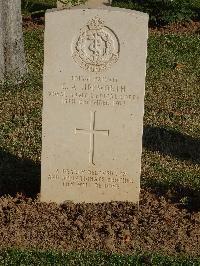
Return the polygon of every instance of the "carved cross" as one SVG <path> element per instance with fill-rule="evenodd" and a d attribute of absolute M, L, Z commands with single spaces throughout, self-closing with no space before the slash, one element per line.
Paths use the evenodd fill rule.
<path fill-rule="evenodd" d="M 80 133 L 84 134 L 88 134 L 90 136 L 89 153 L 89 164 L 91 164 L 95 165 L 94 160 L 94 142 L 95 134 L 100 134 L 105 136 L 109 136 L 109 130 L 96 130 L 95 127 L 95 116 L 96 112 L 95 111 L 91 111 L 90 114 L 90 126 L 89 130 L 85 129 L 80 129 L 76 128 L 75 130 L 75 134 Z"/>

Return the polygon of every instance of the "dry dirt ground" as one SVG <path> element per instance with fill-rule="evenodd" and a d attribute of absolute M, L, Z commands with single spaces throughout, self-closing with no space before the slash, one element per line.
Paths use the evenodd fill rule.
<path fill-rule="evenodd" d="M 193 21 L 189 22 L 183 22 L 173 23 L 169 25 L 163 26 L 165 27 L 150 28 L 150 32 L 164 34 L 199 34 L 200 32 L 200 21 Z"/>
<path fill-rule="evenodd" d="M 53 203 L 42 203 L 38 200 L 32 200 L 19 195 L 15 198 L 3 197 L 0 198 L 0 245 L 3 247 L 18 247 L 27 249 L 38 248 L 43 250 L 50 249 L 54 249 L 66 251 L 76 250 L 101 250 L 122 253 L 129 253 L 137 251 L 162 252 L 166 254 L 179 254 L 200 255 L 200 211 L 190 212 L 175 204 L 171 203 L 164 198 L 143 190 L 141 194 L 140 205 L 139 211 L 132 203 L 115 202 L 100 204 L 75 204 L 68 202 L 60 206 Z"/>

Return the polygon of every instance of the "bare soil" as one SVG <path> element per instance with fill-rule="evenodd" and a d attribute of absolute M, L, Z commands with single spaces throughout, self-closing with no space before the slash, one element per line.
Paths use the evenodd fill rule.
<path fill-rule="evenodd" d="M 33 30 L 36 29 L 44 29 L 45 21 L 44 17 L 33 18 L 30 16 L 24 16 L 23 19 L 23 29 L 27 31 Z"/>
<path fill-rule="evenodd" d="M 160 34 L 200 34 L 200 21 L 191 21 L 189 22 L 182 22 L 172 23 L 172 24 L 161 27 L 152 27 L 150 28 L 150 32 Z"/>
<path fill-rule="evenodd" d="M 127 253 L 131 253 L 137 251 L 162 252 L 166 254 L 179 254 L 200 255 L 200 211 L 191 212 L 167 201 L 164 197 L 159 197 L 149 191 L 142 190 L 139 209 L 131 203 L 115 202 L 99 204 L 73 204 L 71 201 L 61 205 L 42 203 L 38 200 L 33 200 L 19 195 L 15 198 L 7 197 L 0 197 L 0 246 L 4 248 L 9 247 L 15 247 L 28 249 L 37 248 L 44 250 L 49 249 L 53 249 L 65 251 L 78 250 L 101 250 L 110 252 Z"/>

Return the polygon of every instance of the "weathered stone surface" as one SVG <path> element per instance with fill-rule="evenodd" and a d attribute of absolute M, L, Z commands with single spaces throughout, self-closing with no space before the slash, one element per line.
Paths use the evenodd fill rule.
<path fill-rule="evenodd" d="M 54 11 L 46 14 L 45 46 L 43 106 L 43 133 L 41 201 L 54 201 L 60 203 L 66 200 L 77 202 L 129 201 L 137 203 L 139 199 L 143 124 L 145 75 L 145 71 L 147 44 L 148 16 L 142 13 L 116 8 L 107 8 L 103 9 L 82 9 Z"/>
<path fill-rule="evenodd" d="M 7 0 L 9 1 L 0 0 L 0 41 L 0 57 L 1 61 L 0 65 L 1 71 L 1 79 L 2 81 L 4 76 L 10 78 L 19 80 L 27 71 L 24 49 L 22 29 L 21 0 Z"/>

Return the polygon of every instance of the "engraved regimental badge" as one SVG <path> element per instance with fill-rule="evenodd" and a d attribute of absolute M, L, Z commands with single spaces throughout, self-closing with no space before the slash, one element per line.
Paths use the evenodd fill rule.
<path fill-rule="evenodd" d="M 79 66 L 88 71 L 93 72 L 101 72 L 106 70 L 119 59 L 119 41 L 115 33 L 109 28 L 104 25 L 104 21 L 97 16 L 90 20 L 86 26 L 81 30 L 79 35 L 72 44 L 72 56 L 75 61 Z"/>

